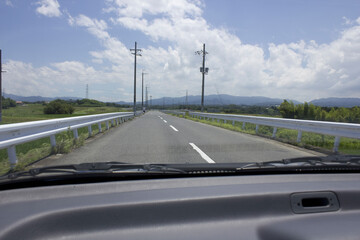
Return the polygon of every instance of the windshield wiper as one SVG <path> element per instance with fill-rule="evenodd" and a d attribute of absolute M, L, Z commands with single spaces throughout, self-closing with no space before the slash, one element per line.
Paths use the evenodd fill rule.
<path fill-rule="evenodd" d="M 274 161 L 258 162 L 246 164 L 237 170 L 253 169 L 276 168 L 282 168 L 305 167 L 337 167 L 360 168 L 360 155 L 330 155 L 328 156 L 318 156 L 302 157 L 292 158 Z"/>
<path fill-rule="evenodd" d="M 41 175 L 48 175 L 58 174 L 62 175 L 66 174 L 75 175 L 108 174 L 116 174 L 120 173 L 135 174 L 182 174 L 187 173 L 180 169 L 168 167 L 166 164 L 129 164 L 118 162 L 95 162 L 93 163 L 85 163 L 68 165 L 54 166 L 45 167 L 37 168 L 33 168 L 27 171 L 15 172 L 10 173 L 6 175 L 0 177 L 0 180 L 6 180 L 16 179 L 22 177 L 35 177 Z"/>
<path fill-rule="evenodd" d="M 33 168 L 27 171 L 17 172 L 13 172 L 0 177 L 0 180 L 10 180 L 25 177 L 39 177 L 75 175 L 80 177 L 89 176 L 127 176 L 166 175 L 211 175 L 243 174 L 252 173 L 265 173 L 284 172 L 288 171 L 293 172 L 300 172 L 304 170 L 313 171 L 331 171 L 335 172 L 346 171 L 360 171 L 360 156 L 348 155 L 330 155 L 322 157 L 319 156 L 294 158 L 275 161 L 257 162 L 252 163 L 246 162 L 233 163 L 199 164 L 131 164 L 119 162 L 100 162 L 55 166 L 44 167 L 40 168 Z"/>

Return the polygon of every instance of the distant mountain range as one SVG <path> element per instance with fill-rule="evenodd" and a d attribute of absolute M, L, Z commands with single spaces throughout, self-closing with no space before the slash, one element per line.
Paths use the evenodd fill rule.
<path fill-rule="evenodd" d="M 243 97 L 245 96 L 235 96 L 223 94 L 217 95 L 209 95 L 205 96 L 205 105 L 227 105 L 231 104 L 240 105 L 250 105 L 267 106 L 280 105 L 283 101 L 283 99 L 263 97 L 259 96 Z M 166 97 L 152 100 L 152 105 L 161 105 L 186 104 L 186 97 L 185 96 L 181 97 L 174 98 Z M 190 105 L 199 105 L 201 102 L 201 95 L 195 96 L 190 95 L 188 98 L 187 103 Z M 293 99 L 293 102 L 296 104 L 301 103 Z"/>
<path fill-rule="evenodd" d="M 56 99 L 69 100 L 76 100 L 81 99 L 83 98 L 71 97 L 56 97 L 52 98 L 48 97 L 34 96 L 25 97 L 12 94 L 9 94 L 5 93 L 4 96 L 6 98 L 10 98 L 16 101 L 31 102 L 38 102 L 43 101 L 47 102 L 48 101 L 52 101 Z"/>
<path fill-rule="evenodd" d="M 230 105 L 228 104 L 242 105 L 272 106 L 279 105 L 283 102 L 283 99 L 277 98 L 273 98 L 257 96 L 246 97 L 242 96 L 235 96 L 223 94 L 215 95 L 205 95 L 205 105 Z M 360 98 L 323 98 L 309 101 L 316 106 L 329 107 L 347 107 L 360 106 Z M 73 97 L 56 97 L 52 98 L 48 97 L 34 96 L 25 97 L 12 94 L 5 94 L 5 98 L 10 98 L 17 101 L 35 102 L 42 101 L 51 101 L 56 99 L 71 100 L 77 100 L 83 98 Z M 185 96 L 181 97 L 173 98 L 169 97 L 165 97 L 152 100 L 152 105 L 167 105 L 165 106 L 174 105 L 185 104 L 186 100 Z M 199 105 L 201 101 L 201 96 L 191 96 L 188 96 L 188 105 Z M 127 102 L 121 101 L 117 104 L 132 105 L 132 102 Z M 294 100 L 288 100 L 292 101 L 296 104 L 300 104 L 301 102 Z M 141 105 L 141 102 L 136 103 Z"/>
<path fill-rule="evenodd" d="M 360 98 L 324 98 L 320 99 L 313 100 L 309 103 L 311 103 L 317 106 L 326 107 L 349 107 L 360 106 Z"/>

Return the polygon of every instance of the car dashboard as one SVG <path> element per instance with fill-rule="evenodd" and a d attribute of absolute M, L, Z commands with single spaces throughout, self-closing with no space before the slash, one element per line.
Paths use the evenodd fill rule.
<path fill-rule="evenodd" d="M 207 239 L 257 239 L 261 240 L 304 239 L 360 239 L 360 174 L 278 174 L 269 175 L 170 178 L 141 180 L 116 181 L 82 184 L 74 184 L 5 190 L 0 192 L 0 239 Z"/>

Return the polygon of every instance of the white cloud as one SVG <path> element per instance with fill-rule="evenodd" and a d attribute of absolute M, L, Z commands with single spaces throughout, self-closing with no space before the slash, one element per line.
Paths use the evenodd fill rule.
<path fill-rule="evenodd" d="M 195 95 L 200 93 L 200 74 L 198 69 L 201 64 L 201 58 L 192 55 L 194 51 L 200 49 L 203 42 L 207 43 L 207 49 L 210 53 L 207 57 L 207 64 L 210 68 L 209 74 L 206 78 L 206 94 L 215 93 L 216 87 L 223 93 L 238 95 L 262 95 L 283 98 L 293 98 L 301 100 L 310 100 L 316 97 L 339 96 L 349 96 L 358 97 L 358 91 L 360 87 L 360 68 L 356 67 L 360 64 L 360 18 L 352 22 L 350 26 L 340 34 L 338 39 L 328 44 L 318 45 L 315 41 L 305 42 L 299 38 L 299 42 L 278 45 L 270 43 L 267 50 L 255 45 L 243 44 L 238 36 L 233 35 L 225 29 L 211 27 L 202 16 L 201 3 L 197 1 L 179 1 L 176 8 L 172 7 L 173 1 L 160 1 L 141 4 L 136 1 L 116 0 L 111 2 L 108 11 L 118 14 L 112 18 L 114 23 L 132 30 L 139 31 L 150 37 L 153 41 L 165 40 L 170 42 L 172 46 L 167 49 L 160 48 L 152 48 L 144 49 L 144 54 L 140 61 L 147 69 L 152 69 L 156 74 L 152 78 L 152 84 L 157 84 L 159 95 L 183 95 L 186 88 L 191 89 Z M 346 22 L 350 24 L 350 19 L 344 18 Z M 264 50 L 269 53 L 265 58 Z M 163 81 L 163 77 L 167 77 L 167 81 Z"/>
<path fill-rule="evenodd" d="M 130 88 L 131 84 L 124 80 L 125 78 L 122 72 L 112 70 L 110 71 L 97 70 L 80 62 L 73 61 L 69 61 L 54 63 L 49 66 L 39 67 L 34 67 L 33 64 L 10 60 L 3 65 L 7 71 L 3 78 L 3 87 L 10 93 L 25 96 L 42 96 L 49 97 L 62 96 L 85 97 L 85 87 L 88 83 L 90 87 L 90 97 L 103 100 L 110 99 L 113 101 L 119 100 L 120 93 L 115 89 L 121 87 Z"/>
<path fill-rule="evenodd" d="M 270 43 L 265 49 L 257 45 L 244 44 L 239 37 L 231 33 L 227 29 L 212 27 L 202 16 L 202 2 L 195 0 L 151 0 L 147 1 L 131 0 L 115 0 L 107 2 L 108 7 L 103 11 L 110 15 L 111 31 L 123 26 L 130 31 L 139 31 L 155 42 L 168 42 L 168 46 L 162 44 L 158 47 L 150 46 L 144 47 L 139 43 L 139 47 L 143 49 L 143 56 L 138 59 L 138 69 L 146 68 L 145 82 L 150 85 L 150 91 L 154 98 L 166 96 L 184 96 L 187 88 L 190 95 L 199 95 L 201 91 L 201 75 L 199 71 L 202 59 L 193 53 L 202 48 L 202 44 L 206 42 L 206 50 L 210 53 L 206 56 L 207 66 L 210 70 L 205 83 L 205 94 L 217 94 L 215 93 L 249 96 L 263 96 L 294 99 L 306 101 L 321 97 L 359 97 L 360 87 L 360 17 L 341 32 L 336 40 L 326 44 L 318 44 L 314 41 L 305 42 L 301 40 L 293 43 L 276 44 Z M 14 84 L 12 88 L 20 94 L 29 74 L 30 82 L 34 82 L 26 93 L 36 94 L 61 95 L 57 89 L 72 90 L 74 94 L 83 95 L 85 83 L 103 84 L 104 88 L 119 89 L 111 98 L 108 92 L 99 89 L 95 98 L 102 100 L 132 100 L 133 80 L 133 56 L 123 42 L 109 33 L 109 27 L 105 20 L 91 18 L 83 14 L 73 18 L 68 14 L 68 21 L 70 25 L 84 28 L 100 42 L 102 49 L 89 51 L 92 61 L 99 69 L 74 61 L 54 63 L 47 67 L 34 68 L 29 64 L 18 62 L 9 62 L 7 67 L 15 73 L 7 74 Z"/>
<path fill-rule="evenodd" d="M 42 0 L 35 3 L 38 5 L 40 5 L 36 10 L 37 13 L 44 15 L 48 17 L 58 17 L 62 15 L 61 11 L 60 10 L 60 6 L 57 0 Z"/>
<path fill-rule="evenodd" d="M 108 33 L 106 31 L 107 27 L 107 23 L 103 20 L 92 19 L 82 14 L 75 18 L 74 18 L 69 15 L 69 17 L 68 21 L 70 25 L 74 25 L 78 26 L 85 27 L 87 28 L 89 32 L 98 38 L 103 40 L 108 38 L 110 37 Z"/>
<path fill-rule="evenodd" d="M 14 6 L 11 0 L 5 0 L 5 4 L 10 7 L 13 7 Z"/>

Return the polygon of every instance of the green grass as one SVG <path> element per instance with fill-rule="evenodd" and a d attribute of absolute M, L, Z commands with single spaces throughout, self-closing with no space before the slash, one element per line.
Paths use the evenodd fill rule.
<path fill-rule="evenodd" d="M 284 142 L 294 145 L 306 148 L 316 148 L 320 150 L 332 151 L 334 145 L 334 141 L 335 137 L 331 136 L 313 133 L 305 132 L 302 133 L 302 139 L 301 143 L 296 143 L 298 131 L 294 130 L 281 128 L 278 128 L 275 139 Z M 235 122 L 234 126 L 232 125 L 232 121 L 228 121 L 225 124 L 223 120 L 216 121 L 218 120 L 201 120 L 197 118 L 193 118 L 189 116 L 185 116 L 186 119 L 189 119 L 194 121 L 199 122 L 227 129 L 234 131 L 241 132 L 254 135 L 258 135 L 270 138 L 272 137 L 273 127 L 265 126 L 259 126 L 258 134 L 255 133 L 256 125 L 252 124 L 246 123 L 244 129 L 242 129 L 242 122 Z M 344 154 L 353 154 L 360 155 L 360 140 L 348 138 L 341 138 L 339 146 L 339 153 Z M 179 117 L 184 117 L 182 115 Z"/>
<path fill-rule="evenodd" d="M 125 111 L 123 109 L 115 107 L 75 107 L 75 110 L 73 114 L 44 114 L 43 112 L 44 106 L 41 104 L 27 104 L 23 106 L 18 106 L 14 108 L 3 109 L 2 116 L 3 120 L 2 120 L 1 124 L 5 124 L 23 122 L 60 118 L 80 116 L 95 114 L 108 113 L 114 112 Z"/>
<path fill-rule="evenodd" d="M 79 140 L 75 140 L 73 137 L 73 132 L 69 131 L 64 133 L 56 134 L 56 141 L 57 145 L 54 149 L 51 146 L 49 137 L 44 138 L 22 144 L 16 145 L 16 151 L 18 159 L 18 163 L 14 170 L 20 170 L 25 169 L 27 165 L 39 160 L 52 154 L 59 153 L 67 153 L 83 144 L 88 137 L 88 128 L 86 127 L 78 129 Z M 73 115 L 61 114 L 52 114 L 48 115 L 43 113 L 44 106 L 41 104 L 29 104 L 24 106 L 17 106 L 16 108 L 4 109 L 3 112 L 3 124 L 42 120 L 58 118 L 80 116 L 123 111 L 124 110 L 114 107 L 75 107 L 75 111 Z M 8 160 L 7 149 L 0 149 L 0 176 L 10 170 L 10 165 Z M 98 133 L 98 125 L 92 125 L 92 137 Z M 105 123 L 102 123 L 102 132 L 106 131 L 106 127 Z"/>

